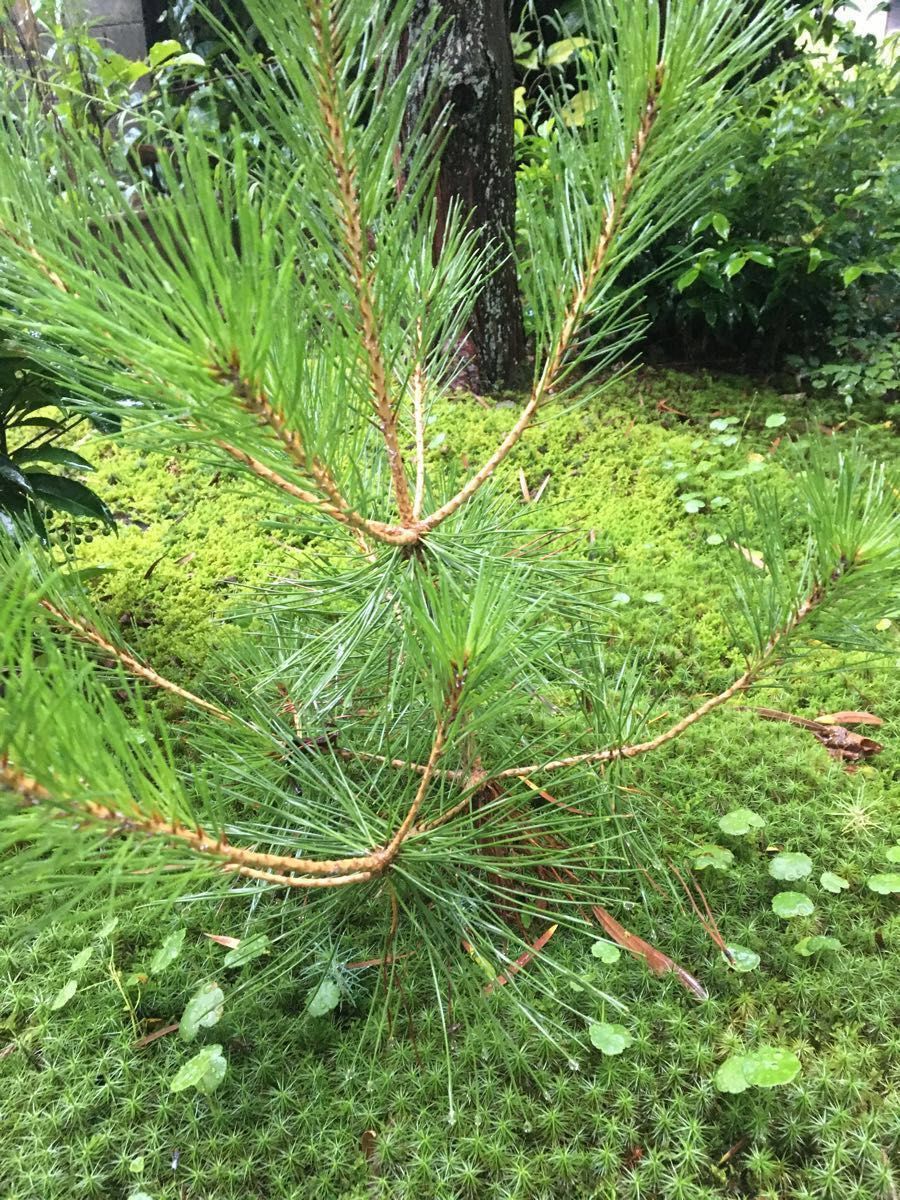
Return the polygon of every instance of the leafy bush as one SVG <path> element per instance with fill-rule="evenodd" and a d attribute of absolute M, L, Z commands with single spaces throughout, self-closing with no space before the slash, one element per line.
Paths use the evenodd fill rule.
<path fill-rule="evenodd" d="M 900 184 L 895 93 L 900 72 L 900 59 L 890 44 L 880 48 L 873 39 L 834 25 L 804 33 L 804 50 L 758 84 L 747 103 L 739 152 L 722 177 L 707 212 L 680 232 L 685 246 L 698 239 L 673 291 L 661 287 L 649 298 L 654 338 L 672 338 L 704 357 L 732 356 L 755 366 L 791 365 L 816 387 L 835 390 L 848 399 L 879 400 L 896 388 L 896 316 L 900 302 L 900 228 L 896 198 Z"/>
<path fill-rule="evenodd" d="M 891 481 L 857 454 L 802 458 L 787 519 L 807 530 L 800 562 L 784 546 L 779 505 L 758 495 L 728 540 L 757 547 L 763 563 L 735 553 L 732 619 L 746 666 L 728 686 L 658 732 L 648 675 L 633 658 L 610 662 L 603 575 L 501 502 L 493 477 L 537 417 L 600 393 L 607 381 L 595 370 L 635 344 L 626 275 L 672 228 L 693 218 L 733 150 L 733 113 L 753 70 L 782 26 L 775 2 L 755 17 L 731 0 L 681 0 L 667 4 L 664 36 L 659 5 L 603 0 L 592 7 L 591 37 L 608 52 L 579 62 L 584 88 L 599 99 L 581 126 L 560 122 L 539 189 L 522 191 L 523 284 L 537 334 L 533 384 L 524 406 L 478 468 L 434 462 L 436 403 L 455 374 L 459 336 L 490 262 L 477 249 L 463 213 L 452 213 L 435 262 L 435 141 L 409 138 L 397 177 L 408 78 L 421 64 L 422 44 L 395 67 L 409 4 L 316 0 L 307 6 L 254 0 L 248 6 L 267 43 L 279 48 L 279 73 L 247 55 L 235 127 L 212 156 L 204 132 L 185 126 L 160 158 L 160 189 L 135 171 L 129 192 L 94 141 L 60 141 L 35 106 L 4 123 L 0 149 L 0 294 L 15 327 L 82 401 L 118 413 L 117 397 L 134 398 L 131 436 L 155 447 L 185 447 L 294 505 L 290 535 L 317 558 L 312 578 L 280 580 L 248 603 L 196 693 L 142 661 L 66 575 L 52 570 L 39 550 L 4 561 L 0 605 L 3 824 L 9 894 L 52 897 L 60 879 L 105 908 L 205 895 L 248 900 L 274 953 L 259 979 L 297 969 L 311 1023 L 359 994 L 343 964 L 348 943 L 381 968 L 373 987 L 396 984 L 408 955 L 427 965 L 446 1041 L 446 991 L 457 1006 L 512 1004 L 556 1044 L 591 1050 L 592 1013 L 618 1003 L 568 968 L 556 941 L 605 936 L 700 997 L 705 990 L 683 967 L 627 929 L 607 910 L 656 855 L 619 817 L 612 769 L 668 744 L 772 669 L 797 644 L 872 648 L 868 630 L 893 596 L 900 558 Z M 181 1083 L 215 1087 L 224 1068 L 214 1044 Z M 368 1033 L 386 1039 L 395 1008 L 383 997 L 371 1005 Z M 42 166 L 47 145 L 71 166 L 63 187 Z M 575 735 L 555 718 L 563 705 L 585 714 Z M 188 708 L 179 721 L 140 689 Z"/>
<path fill-rule="evenodd" d="M 86 420 L 84 413 L 69 406 L 62 388 L 34 370 L 33 364 L 14 350 L 0 346 L 0 537 L 10 537 L 17 543 L 36 531 L 44 542 L 48 541 L 46 518 L 48 512 L 64 513 L 75 518 L 114 527 L 112 516 L 103 501 L 83 483 L 58 471 L 91 472 L 91 463 L 59 441 Z M 108 427 L 110 418 L 95 418 L 95 422 Z"/>

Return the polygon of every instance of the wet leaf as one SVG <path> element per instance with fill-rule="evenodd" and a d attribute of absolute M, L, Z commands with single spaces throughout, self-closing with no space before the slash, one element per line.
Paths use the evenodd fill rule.
<path fill-rule="evenodd" d="M 696 870 L 701 870 L 709 868 L 723 871 L 728 869 L 734 861 L 734 854 L 726 848 L 715 845 L 708 844 L 700 847 L 692 860 L 693 865 Z"/>
<path fill-rule="evenodd" d="M 900 872 L 892 872 L 873 875 L 867 881 L 867 887 L 873 892 L 886 895 L 900 892 Z"/>
<path fill-rule="evenodd" d="M 610 1056 L 617 1056 L 633 1044 L 634 1039 L 625 1026 L 619 1024 L 599 1023 L 593 1023 L 589 1028 L 589 1036 L 592 1044 L 604 1054 Z"/>
<path fill-rule="evenodd" d="M 74 995 L 78 989 L 78 982 L 75 978 L 70 978 L 57 993 L 51 1003 L 50 1008 L 54 1011 L 62 1009 Z"/>
<path fill-rule="evenodd" d="M 822 888 L 832 893 L 837 894 L 841 891 L 849 888 L 849 881 L 831 871 L 826 871 L 821 874 L 819 882 Z"/>
<path fill-rule="evenodd" d="M 777 893 L 771 903 L 772 910 L 777 915 L 785 919 L 809 916 L 816 910 L 812 901 L 805 894 L 792 891 L 785 891 Z"/>
<path fill-rule="evenodd" d="M 602 962 L 609 965 L 616 963 L 621 958 L 621 952 L 619 948 L 607 942 L 598 941 L 592 944 L 591 951 L 592 955 L 597 958 Z"/>
<path fill-rule="evenodd" d="M 212 1093 L 223 1080 L 227 1069 L 227 1063 L 222 1052 L 222 1044 L 212 1044 L 206 1046 L 183 1065 L 176 1074 L 170 1085 L 171 1092 L 181 1092 L 192 1087 L 206 1094 Z"/>
<path fill-rule="evenodd" d="M 720 1065 L 714 1077 L 714 1084 L 719 1091 L 731 1094 L 738 1094 L 744 1092 L 750 1086 L 743 1069 L 747 1061 L 746 1056 L 738 1055 L 732 1055 Z"/>
<path fill-rule="evenodd" d="M 176 961 L 181 952 L 186 934 L 186 929 L 182 927 L 167 936 L 160 947 L 156 951 L 151 960 L 149 969 L 152 974 L 160 974 Z"/>
<path fill-rule="evenodd" d="M 766 1087 L 782 1086 L 794 1079 L 801 1069 L 800 1059 L 793 1052 L 780 1047 L 762 1046 L 747 1057 L 744 1067 L 744 1073 L 751 1086 Z"/>
<path fill-rule="evenodd" d="M 792 1081 L 801 1070 L 801 1063 L 793 1052 L 780 1047 L 764 1046 L 748 1054 L 732 1055 L 721 1064 L 714 1078 L 714 1083 L 718 1090 L 733 1094 L 741 1093 L 749 1087 L 770 1087 L 781 1086 Z"/>
<path fill-rule="evenodd" d="M 769 874 L 775 879 L 781 881 L 794 881 L 808 877 L 813 867 L 812 859 L 804 853 L 783 852 L 776 855 L 769 863 Z"/>
<path fill-rule="evenodd" d="M 732 836 L 741 836 L 750 832 L 764 827 L 765 821 L 759 814 L 748 808 L 739 808 L 730 811 L 721 817 L 718 822 L 719 828 L 726 834 Z"/>
<path fill-rule="evenodd" d="M 730 968 L 739 973 L 748 973 L 757 969 L 761 960 L 758 954 L 748 948 L 738 945 L 729 945 L 728 949 L 732 956 L 730 960 L 723 954 L 723 958 Z"/>
<path fill-rule="evenodd" d="M 817 954 L 825 952 L 836 951 L 842 948 L 842 944 L 838 938 L 822 935 L 801 938 L 794 946 L 794 952 L 803 957 L 811 957 Z"/>
<path fill-rule="evenodd" d="M 333 977 L 326 975 L 308 1001 L 307 1010 L 310 1016 L 315 1017 L 325 1016 L 336 1008 L 341 998 L 341 992 L 339 986 Z"/>
<path fill-rule="evenodd" d="M 200 1029 L 214 1026 L 222 1018 L 225 999 L 222 989 L 214 982 L 209 982 L 201 987 L 189 1001 L 181 1018 L 179 1032 L 181 1037 L 187 1041 L 193 1041 Z"/>
<path fill-rule="evenodd" d="M 88 946 L 81 950 L 73 959 L 70 965 L 70 971 L 74 973 L 80 972 L 86 965 L 92 956 L 93 952 L 93 946 Z"/>
<path fill-rule="evenodd" d="M 242 939 L 238 945 L 229 950 L 224 959 L 224 967 L 236 968 L 261 956 L 271 953 L 271 948 L 268 936 L 264 934 L 257 934 L 248 938 Z"/>

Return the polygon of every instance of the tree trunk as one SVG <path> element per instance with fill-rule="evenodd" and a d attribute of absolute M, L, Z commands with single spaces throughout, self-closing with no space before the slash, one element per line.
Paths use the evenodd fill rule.
<path fill-rule="evenodd" d="M 417 0 L 408 27 L 409 44 L 422 35 L 423 26 L 438 9 L 438 27 L 442 30 L 412 88 L 409 100 L 409 120 L 416 118 L 428 89 L 436 85 L 440 88 L 439 109 L 447 105 L 447 126 L 437 193 L 439 225 L 435 254 L 439 253 L 443 222 L 452 199 L 462 203 L 483 244 L 491 244 L 506 260 L 486 281 L 473 315 L 463 349 L 467 363 L 460 383 L 476 392 L 511 384 L 524 361 L 525 345 L 522 309 L 515 264 L 509 255 L 515 234 L 515 177 L 512 57 L 506 0 Z"/>

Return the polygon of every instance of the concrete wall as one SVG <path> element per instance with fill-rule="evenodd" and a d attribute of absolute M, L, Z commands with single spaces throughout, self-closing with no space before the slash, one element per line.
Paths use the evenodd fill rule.
<path fill-rule="evenodd" d="M 87 0 L 85 7 L 89 18 L 94 24 L 94 36 L 109 44 L 120 53 L 132 59 L 143 58 L 147 51 L 141 0 Z"/>

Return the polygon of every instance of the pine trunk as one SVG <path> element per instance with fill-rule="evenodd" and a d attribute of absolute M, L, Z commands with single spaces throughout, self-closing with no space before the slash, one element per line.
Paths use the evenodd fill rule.
<path fill-rule="evenodd" d="M 410 94 L 409 120 L 416 119 L 427 91 L 436 83 L 440 90 L 439 112 L 446 105 L 446 133 L 437 195 L 439 227 L 435 253 L 440 253 L 441 225 L 451 201 L 461 202 L 482 239 L 507 256 L 515 235 L 515 177 L 512 58 L 506 0 L 417 0 L 409 25 L 409 43 L 422 36 L 422 30 L 437 8 L 439 35 Z M 491 275 L 476 306 L 463 350 L 467 364 L 459 383 L 477 392 L 513 383 L 526 355 L 522 308 L 514 262 L 510 257 Z"/>

